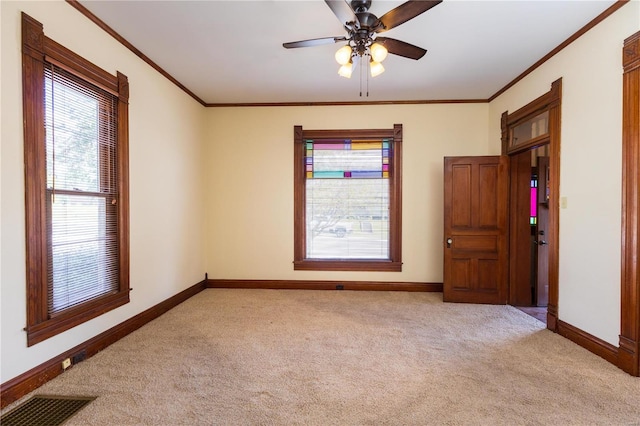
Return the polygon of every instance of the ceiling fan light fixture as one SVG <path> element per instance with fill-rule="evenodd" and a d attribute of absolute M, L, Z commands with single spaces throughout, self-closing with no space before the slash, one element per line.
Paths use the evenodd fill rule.
<path fill-rule="evenodd" d="M 382 64 L 379 62 L 372 60 L 370 63 L 370 71 L 371 77 L 375 77 L 383 73 L 385 70 Z"/>
<path fill-rule="evenodd" d="M 388 51 L 382 44 L 378 43 L 373 43 L 370 48 L 371 56 L 373 60 L 374 61 L 380 63 L 387 57 L 388 53 Z"/>
<path fill-rule="evenodd" d="M 393 38 L 383 37 L 378 37 L 378 33 L 384 32 L 403 24 L 441 3 L 444 0 L 406 0 L 400 5 L 389 11 L 379 18 L 368 10 L 373 0 L 324 0 L 326 4 L 341 23 L 347 35 L 310 39 L 283 43 L 283 47 L 287 49 L 346 42 L 344 46 L 340 47 L 335 53 L 335 59 L 340 66 L 338 73 L 341 77 L 350 78 L 354 68 L 360 66 L 360 96 L 362 96 L 362 78 L 366 75 L 367 97 L 369 76 L 366 69 L 368 66 L 370 75 L 374 77 L 382 74 L 385 70 L 381 63 L 389 53 L 416 60 L 422 58 L 427 51 L 417 46 Z"/>
<path fill-rule="evenodd" d="M 349 45 L 345 45 L 336 51 L 335 56 L 337 63 L 343 66 L 344 66 L 349 63 L 352 53 L 352 49 Z"/>
<path fill-rule="evenodd" d="M 344 64 L 339 68 L 338 73 L 341 76 L 346 78 L 350 78 L 352 74 L 353 70 L 353 63 L 351 62 L 347 62 L 349 63 Z"/>

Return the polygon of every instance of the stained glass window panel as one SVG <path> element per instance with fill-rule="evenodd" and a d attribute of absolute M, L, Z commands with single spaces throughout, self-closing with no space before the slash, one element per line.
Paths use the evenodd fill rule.
<path fill-rule="evenodd" d="M 306 257 L 310 259 L 366 259 L 385 260 L 389 259 L 389 167 L 390 144 L 388 140 L 365 141 L 345 140 L 323 141 L 307 141 L 305 162 L 306 178 Z"/>

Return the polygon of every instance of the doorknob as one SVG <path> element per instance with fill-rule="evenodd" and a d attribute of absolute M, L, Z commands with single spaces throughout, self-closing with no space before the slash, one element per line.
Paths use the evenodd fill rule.
<path fill-rule="evenodd" d="M 541 240 L 537 243 L 542 246 L 542 245 L 546 245 L 548 244 L 545 240 Z"/>
<path fill-rule="evenodd" d="M 449 238 L 446 240 L 447 248 L 451 248 L 451 245 L 453 241 L 452 238 Z"/>

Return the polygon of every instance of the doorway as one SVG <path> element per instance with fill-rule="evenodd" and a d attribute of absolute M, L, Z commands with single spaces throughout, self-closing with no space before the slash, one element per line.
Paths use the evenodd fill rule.
<path fill-rule="evenodd" d="M 502 141 L 502 155 L 507 156 L 510 164 L 509 179 L 510 183 L 509 200 L 509 277 L 508 304 L 528 308 L 527 310 L 541 311 L 549 330 L 558 332 L 559 222 L 560 139 L 562 79 L 552 82 L 550 91 L 514 112 L 505 111 L 501 118 Z M 535 226 L 531 225 L 534 192 L 531 188 L 532 183 L 539 187 L 535 191 L 536 203 Z M 546 316 L 544 305 L 546 301 Z"/>

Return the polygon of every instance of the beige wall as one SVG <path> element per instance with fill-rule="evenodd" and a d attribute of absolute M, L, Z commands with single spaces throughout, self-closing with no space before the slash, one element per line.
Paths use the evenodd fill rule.
<path fill-rule="evenodd" d="M 207 111 L 208 130 L 206 152 L 207 166 L 207 269 L 211 278 L 238 279 L 360 280 L 418 282 L 442 282 L 442 240 L 443 156 L 487 154 L 487 126 L 488 104 L 449 104 L 408 106 L 281 107 L 259 108 L 212 108 Z M 327 272 L 293 271 L 293 126 L 300 125 L 307 129 L 391 128 L 396 122 L 403 125 L 403 269 L 400 273 Z"/>
<path fill-rule="evenodd" d="M 500 116 L 503 111 L 514 111 L 549 90 L 552 82 L 562 76 L 561 162 L 560 197 L 566 197 L 567 207 L 560 210 L 560 232 L 559 319 L 617 346 L 620 328 L 621 210 L 622 67 L 621 62 L 623 40 L 640 29 L 640 2 L 632 1 L 559 53 L 490 104 L 490 141 L 498 143 L 500 133 Z"/>
<path fill-rule="evenodd" d="M 203 118 L 205 109 L 70 6 L 63 2 L 2 2 L 1 7 L 1 162 L 0 175 L 1 189 L 1 303 L 1 382 L 5 382 L 170 297 L 204 278 L 203 238 L 201 232 L 203 221 L 201 143 L 203 139 Z M 45 34 L 112 73 L 119 70 L 128 76 L 130 85 L 130 108 L 131 288 L 131 303 L 27 349 L 24 329 L 26 322 L 24 207 L 20 17 L 21 10 L 43 23 Z"/>

